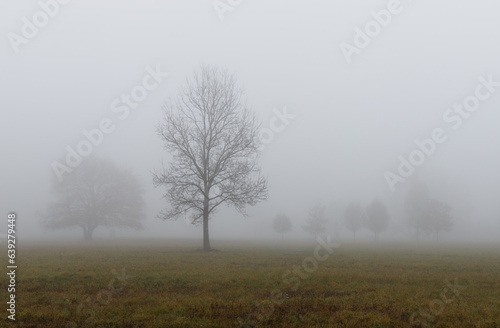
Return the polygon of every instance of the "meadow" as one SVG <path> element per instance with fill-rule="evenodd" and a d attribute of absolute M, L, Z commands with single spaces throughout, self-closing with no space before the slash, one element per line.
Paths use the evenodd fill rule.
<path fill-rule="evenodd" d="M 111 241 L 21 244 L 18 248 L 18 262 L 16 292 L 16 324 L 8 320 L 6 311 L 0 322 L 0 326 L 45 327 L 343 327 L 411 327 L 450 327 L 500 327 L 500 244 L 453 244 L 431 245 L 415 243 L 343 243 L 330 254 L 323 249 L 315 254 L 318 244 L 314 242 L 293 244 L 286 241 L 257 243 L 234 241 L 212 241 L 212 246 L 220 251 L 208 253 L 199 251 L 199 242 L 190 240 L 109 240 Z M 8 278 L 1 279 L 0 297 L 7 302 Z M 1 263 L 7 263 L 6 252 L 2 252 Z"/>

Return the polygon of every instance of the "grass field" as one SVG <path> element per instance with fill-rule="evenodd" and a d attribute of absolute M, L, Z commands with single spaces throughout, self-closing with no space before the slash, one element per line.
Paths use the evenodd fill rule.
<path fill-rule="evenodd" d="M 315 244 L 255 244 L 215 241 L 211 244 L 221 252 L 205 253 L 196 250 L 198 244 L 192 241 L 117 241 L 113 242 L 57 244 L 42 243 L 20 245 L 17 251 L 18 262 L 16 289 L 16 323 L 23 327 L 312 327 L 410 327 L 410 321 L 421 327 L 500 327 L 500 245 L 448 245 L 436 247 L 416 244 L 342 244 L 331 253 Z M 1 280 L 1 297 L 6 303 L 8 279 Z M 5 311 L 0 326 L 12 325 Z M 3 263 L 7 263 L 6 255 L 1 256 Z"/>

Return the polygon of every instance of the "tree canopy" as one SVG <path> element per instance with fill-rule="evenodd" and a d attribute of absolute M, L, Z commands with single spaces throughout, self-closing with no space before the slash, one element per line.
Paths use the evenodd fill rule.
<path fill-rule="evenodd" d="M 354 241 L 356 238 L 356 232 L 360 230 L 363 225 L 363 221 L 365 217 L 365 213 L 363 207 L 359 203 L 353 202 L 347 206 L 344 212 L 344 219 L 346 228 L 353 233 Z"/>
<path fill-rule="evenodd" d="M 282 238 L 283 237 L 285 233 L 291 231 L 292 225 L 292 223 L 289 217 L 284 214 L 278 214 L 273 221 L 273 228 L 276 233 L 278 233 L 282 234 Z"/>
<path fill-rule="evenodd" d="M 306 224 L 303 228 L 303 230 L 314 235 L 315 239 L 319 234 L 326 232 L 326 225 L 328 221 L 325 215 L 325 208 L 320 205 L 316 205 L 309 210 L 308 216 L 306 220 Z"/>
<path fill-rule="evenodd" d="M 52 184 L 52 189 L 55 199 L 47 208 L 42 217 L 42 222 L 45 227 L 51 229 L 57 229 L 79 227 L 83 230 L 84 240 L 91 240 L 94 230 L 100 226 L 138 229 L 142 228 L 141 220 L 145 217 L 144 212 L 145 204 L 142 195 L 143 191 L 139 182 L 130 172 L 120 169 L 110 161 L 91 157 L 84 161 L 61 181 L 54 177 Z"/>
<path fill-rule="evenodd" d="M 380 200 L 376 199 L 369 204 L 366 208 L 365 226 L 374 233 L 376 241 L 379 234 L 387 229 L 389 222 L 390 218 L 390 214 L 386 206 Z"/>
<path fill-rule="evenodd" d="M 415 228 L 417 235 L 417 241 L 419 238 L 421 230 L 428 235 L 434 232 L 438 240 L 440 231 L 451 231 L 453 227 L 453 218 L 451 214 L 451 207 L 447 204 L 438 200 L 431 198 L 429 191 L 423 183 L 416 181 L 410 188 L 405 201 L 405 206 L 410 225 Z"/>

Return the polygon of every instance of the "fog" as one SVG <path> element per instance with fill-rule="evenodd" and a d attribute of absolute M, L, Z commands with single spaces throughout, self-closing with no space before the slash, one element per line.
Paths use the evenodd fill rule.
<path fill-rule="evenodd" d="M 235 1 L 233 6 L 225 1 L 115 1 L 58 2 L 59 9 L 30 37 L 23 36 L 24 24 L 42 10 L 38 1 L 8 2 L 0 3 L 0 51 L 2 55 L 0 84 L 2 116 L 0 132 L 1 148 L 0 213 L 18 212 L 17 235 L 23 240 L 82 238 L 80 229 L 48 231 L 40 225 L 40 214 L 51 200 L 51 179 L 54 175 L 53 162 L 64 163 L 68 147 L 74 149 L 85 136 L 81 131 L 95 129 L 107 117 L 115 126 L 90 153 L 112 159 L 121 167 L 131 170 L 144 185 L 147 214 L 143 231 L 116 230 L 117 237 L 201 238 L 201 228 L 182 221 L 166 222 L 155 217 L 167 204 L 162 198 L 163 188 L 153 188 L 151 172 L 171 160 L 154 130 L 162 118 L 162 103 L 176 96 L 180 87 L 202 63 L 233 71 L 245 93 L 246 103 L 261 119 L 265 143 L 260 162 L 269 183 L 269 200 L 248 208 L 249 218 L 223 206 L 210 221 L 211 239 L 269 239 L 282 237 L 273 231 L 272 220 L 281 212 L 289 216 L 294 225 L 287 239 L 312 238 L 302 230 L 309 209 L 318 204 L 325 206 L 329 220 L 327 233 L 334 233 L 335 220 L 341 220 L 344 207 L 354 200 L 365 206 L 377 198 L 385 203 L 391 215 L 388 230 L 380 235 L 381 240 L 414 240 L 414 232 L 408 225 L 403 202 L 413 179 L 426 183 L 431 196 L 451 205 L 454 224 L 452 232 L 442 234 L 442 240 L 493 241 L 500 237 L 500 154 L 498 146 L 500 142 L 500 44 L 498 40 L 500 3 L 489 0 L 467 1 L 402 1 L 371 36 L 360 37 L 358 31 L 375 21 L 374 14 L 398 3 L 393 1 Z M 118 111 L 114 103 L 143 83 L 145 76 L 154 71 L 167 72 L 134 108 Z M 407 160 L 419 147 L 414 140 L 433 140 L 434 148 L 404 177 L 398 172 L 402 158 Z M 109 238 L 109 229 L 97 228 L 95 238 Z M 352 235 L 344 226 L 337 237 L 351 241 Z M 374 236 L 364 228 L 358 238 L 371 240 Z M 395 184 L 387 181 L 388 171 L 400 178 Z M 25 39 L 13 41 L 13 33 Z"/>

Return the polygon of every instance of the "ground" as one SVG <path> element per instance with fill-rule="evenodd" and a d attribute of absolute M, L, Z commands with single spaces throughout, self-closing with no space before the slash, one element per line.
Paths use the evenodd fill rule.
<path fill-rule="evenodd" d="M 213 240 L 211 245 L 221 252 L 205 253 L 198 250 L 198 241 L 116 241 L 74 242 L 66 244 L 46 243 L 17 245 L 16 322 L 23 327 L 320 327 L 411 327 L 410 322 L 423 327 L 500 327 L 500 245 L 444 244 L 437 247 L 414 243 L 400 244 L 378 242 L 374 244 L 359 243 L 342 244 L 330 254 L 322 249 L 314 257 L 318 243 L 288 245 L 286 241 L 256 244 Z M 8 300 L 8 279 L 1 280 L 1 299 Z M 5 313 L 0 326 L 12 324 Z M 0 260 L 7 262 L 5 251 Z"/>

